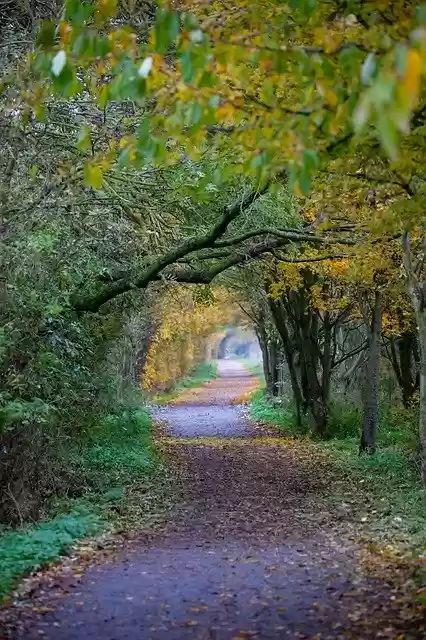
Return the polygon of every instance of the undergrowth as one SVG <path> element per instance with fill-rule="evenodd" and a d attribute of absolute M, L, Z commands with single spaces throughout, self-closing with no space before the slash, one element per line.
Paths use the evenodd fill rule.
<path fill-rule="evenodd" d="M 145 409 L 137 408 L 125 408 L 117 413 L 108 415 L 101 420 L 96 427 L 91 429 L 86 435 L 78 450 L 73 452 L 74 462 L 79 465 L 85 479 L 86 485 L 92 490 L 99 491 L 118 485 L 128 484 L 141 475 L 151 471 L 155 465 L 155 456 L 152 444 L 152 424 L 150 415 Z"/>
<path fill-rule="evenodd" d="M 338 469 L 336 476 L 342 478 L 342 483 L 337 482 L 333 489 L 337 498 L 344 501 L 348 489 L 359 494 L 357 499 L 366 501 L 363 506 L 365 518 L 377 532 L 382 533 L 391 528 L 393 536 L 407 539 L 414 546 L 424 544 L 426 525 L 426 509 L 425 496 L 420 477 L 417 433 L 415 424 L 416 416 L 402 408 L 386 408 L 381 412 L 378 436 L 378 452 L 372 456 L 359 456 L 359 438 L 362 416 L 360 408 L 354 404 L 338 402 L 330 408 L 329 437 L 327 441 L 315 441 L 315 446 L 328 453 L 332 462 Z M 297 427 L 292 406 L 287 402 L 269 398 L 263 389 L 252 395 L 251 406 L 251 415 L 258 422 L 274 426 L 285 435 L 297 438 L 309 437 L 309 426 Z"/>
<path fill-rule="evenodd" d="M 264 385 L 265 381 L 264 375 L 263 366 L 262 362 L 258 362 L 251 360 L 243 359 L 241 362 L 248 371 L 255 377 L 259 380 L 262 385 Z"/>
<path fill-rule="evenodd" d="M 1 559 L 0 578 L 0 597 L 12 589 L 18 577 L 32 570 L 36 570 L 65 552 L 76 539 L 82 538 L 101 529 L 102 521 L 99 515 L 87 508 L 80 507 L 73 510 L 69 513 L 56 516 L 55 518 L 22 531 L 12 531 L 3 533 L 0 537 L 0 555 Z"/>
<path fill-rule="evenodd" d="M 217 362 L 204 362 L 197 366 L 188 377 L 178 382 L 167 392 L 158 394 L 153 397 L 153 401 L 157 404 L 165 404 L 172 400 L 184 390 L 198 387 L 216 378 L 217 376 Z"/>
<path fill-rule="evenodd" d="M 129 489 L 155 471 L 159 462 L 152 443 L 152 422 L 147 410 L 135 407 L 124 407 L 98 421 L 96 426 L 87 431 L 78 446 L 74 445 L 68 449 L 68 462 L 75 475 L 77 488 L 72 496 L 54 499 L 44 522 L 16 530 L 5 528 L 0 533 L 0 597 L 10 591 L 19 577 L 53 560 L 66 551 L 73 542 L 111 526 L 111 521 L 125 511 Z"/>

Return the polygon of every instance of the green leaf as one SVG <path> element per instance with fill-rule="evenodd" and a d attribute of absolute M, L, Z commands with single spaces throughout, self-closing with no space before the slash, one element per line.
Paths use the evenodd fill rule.
<path fill-rule="evenodd" d="M 119 156 L 118 163 L 119 168 L 122 169 L 128 165 L 129 164 L 130 156 L 129 149 L 125 148 L 121 152 Z"/>
<path fill-rule="evenodd" d="M 151 135 L 150 126 L 150 122 L 148 118 L 146 116 L 140 123 L 138 129 L 138 141 L 143 144 L 147 141 L 148 141 Z"/>
<path fill-rule="evenodd" d="M 78 137 L 77 144 L 77 148 L 82 151 L 90 150 L 92 146 L 91 133 L 90 126 L 84 125 L 80 130 Z"/>
<path fill-rule="evenodd" d="M 333 65 L 330 60 L 326 57 L 324 57 L 322 61 L 322 69 L 325 76 L 325 77 L 330 78 L 334 78 L 335 76 L 335 69 Z"/>
<path fill-rule="evenodd" d="M 179 17 L 176 11 L 161 8 L 157 10 L 155 28 L 155 45 L 157 52 L 163 55 L 167 52 L 170 44 L 174 42 L 179 32 Z"/>
<path fill-rule="evenodd" d="M 303 193 L 307 195 L 310 193 L 311 189 L 311 178 L 310 173 L 305 167 L 300 174 L 299 177 L 299 184 L 301 189 Z"/>
<path fill-rule="evenodd" d="M 29 171 L 31 180 L 33 181 L 36 179 L 38 171 L 38 165 L 36 164 L 32 164 Z"/>
<path fill-rule="evenodd" d="M 81 90 L 81 83 L 79 83 L 76 77 L 75 71 L 68 62 L 63 67 L 59 74 L 60 75 L 55 75 L 52 68 L 52 77 L 54 89 L 66 97 L 71 97 L 76 94 Z M 56 70 L 61 66 L 58 64 Z"/>
<path fill-rule="evenodd" d="M 418 23 L 422 25 L 426 23 L 426 4 L 424 3 L 423 3 L 417 7 L 416 10 L 416 19 Z"/>
<path fill-rule="evenodd" d="M 372 107 L 370 95 L 367 93 L 362 96 L 355 109 L 352 118 L 354 128 L 356 133 L 360 133 L 365 127 L 368 123 L 371 115 Z"/>
<path fill-rule="evenodd" d="M 408 54 L 406 46 L 398 46 L 396 50 L 396 65 L 398 73 L 402 75 L 406 74 Z"/>
<path fill-rule="evenodd" d="M 198 88 L 213 87 L 217 82 L 217 78 L 209 71 L 205 70 L 202 74 L 200 79 L 198 83 Z"/>
<path fill-rule="evenodd" d="M 295 18 L 299 17 L 304 18 L 309 18 L 314 12 L 317 8 L 317 0 L 291 0 L 290 5 L 299 15 L 298 17 L 296 14 Z"/>
<path fill-rule="evenodd" d="M 338 59 L 343 72 L 345 76 L 358 76 L 359 72 L 359 68 L 362 61 L 363 54 L 357 47 L 350 48 L 344 49 L 340 52 Z"/>
<path fill-rule="evenodd" d="M 65 7 L 65 13 L 64 15 L 65 19 L 70 21 L 76 25 L 82 25 L 90 19 L 93 13 L 94 5 L 90 2 L 85 2 L 81 0 L 67 0 Z"/>
<path fill-rule="evenodd" d="M 306 149 L 303 154 L 303 170 L 309 174 L 318 167 L 318 156 L 316 151 L 312 150 Z"/>
<path fill-rule="evenodd" d="M 261 168 L 264 164 L 265 158 L 263 153 L 257 153 L 251 160 L 250 165 L 252 169 L 256 169 L 257 170 Z"/>
<path fill-rule="evenodd" d="M 291 162 L 289 163 L 288 172 L 288 177 L 290 189 L 293 190 L 296 182 L 297 182 L 298 174 L 299 172 L 298 167 L 295 162 Z"/>
<path fill-rule="evenodd" d="M 195 79 L 197 72 L 197 70 L 194 64 L 195 60 L 195 57 L 189 48 L 181 53 L 180 59 L 182 66 L 183 79 L 186 84 L 191 84 Z"/>
<path fill-rule="evenodd" d="M 95 31 L 91 30 L 86 30 L 77 34 L 72 43 L 72 52 L 75 56 L 80 57 L 92 58 L 95 57 L 103 57 L 110 52 L 111 48 L 110 42 L 106 36 L 100 35 Z"/>
<path fill-rule="evenodd" d="M 396 161 L 399 155 L 398 151 L 399 143 L 397 129 L 395 122 L 383 113 L 378 114 L 376 125 L 380 141 L 387 155 L 392 161 Z"/>
<path fill-rule="evenodd" d="M 376 57 L 373 53 L 369 53 L 365 60 L 361 70 L 361 80 L 364 85 L 368 85 L 371 80 L 375 74 L 377 69 L 377 62 Z"/>
<path fill-rule="evenodd" d="M 199 24 L 197 19 L 195 15 L 189 12 L 185 12 L 183 15 L 183 27 L 185 31 L 190 31 L 198 28 Z"/>
<path fill-rule="evenodd" d="M 36 42 L 37 45 L 41 45 L 45 49 L 50 49 L 55 43 L 55 23 L 50 20 L 43 20 L 41 23 Z"/>
<path fill-rule="evenodd" d="M 98 95 L 98 101 L 97 99 L 98 104 L 101 109 L 105 109 L 109 99 L 109 86 L 108 84 L 104 84 L 101 88 Z"/>
<path fill-rule="evenodd" d="M 193 102 L 190 106 L 188 113 L 188 125 L 191 126 L 199 124 L 201 122 L 203 114 L 203 108 L 201 104 L 197 102 Z"/>

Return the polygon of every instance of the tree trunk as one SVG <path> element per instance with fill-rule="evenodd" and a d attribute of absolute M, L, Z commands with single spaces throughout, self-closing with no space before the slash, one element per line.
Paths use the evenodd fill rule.
<path fill-rule="evenodd" d="M 418 381 L 415 374 L 413 374 L 413 353 L 415 346 L 416 337 L 414 332 L 406 332 L 398 342 L 398 348 L 401 377 L 401 387 L 404 406 L 408 407 L 414 394 L 418 387 Z"/>
<path fill-rule="evenodd" d="M 420 355 L 420 409 L 419 432 L 421 451 L 421 466 L 422 478 L 425 488 L 426 486 L 426 306 L 423 299 L 423 305 L 418 307 L 417 312 L 417 317 L 419 329 Z M 423 288 L 426 291 L 426 283 L 425 281 Z"/>
<path fill-rule="evenodd" d="M 267 384 L 267 380 L 269 373 L 269 354 L 267 348 L 266 338 L 266 334 L 265 329 L 263 324 L 260 320 L 256 325 L 255 330 L 259 345 L 262 355 L 262 362 L 264 375 L 265 379 L 265 383 Z"/>
<path fill-rule="evenodd" d="M 267 389 L 269 395 L 274 396 L 278 396 L 278 345 L 276 340 L 272 338 L 268 341 L 269 361 L 269 384 Z"/>
<path fill-rule="evenodd" d="M 277 395 L 278 391 L 278 346 L 276 340 L 268 338 L 264 321 L 257 321 L 256 333 L 262 354 L 262 361 L 267 393 L 273 396 Z"/>
<path fill-rule="evenodd" d="M 417 371 L 413 370 L 416 362 L 416 355 L 418 350 L 417 343 L 417 338 L 414 331 L 408 331 L 399 338 L 390 342 L 390 357 L 395 376 L 401 390 L 403 403 L 405 407 L 409 407 L 413 396 L 419 387 L 419 377 Z"/>
<path fill-rule="evenodd" d="M 331 375 L 333 355 L 332 354 L 332 329 L 330 319 L 330 315 L 328 311 L 326 311 L 323 318 L 324 342 L 322 357 L 322 388 L 323 402 L 328 412 L 330 402 L 331 384 Z"/>
<path fill-rule="evenodd" d="M 302 427 L 302 418 L 301 414 L 303 401 L 301 388 L 299 382 L 294 360 L 294 350 L 286 323 L 285 312 L 282 306 L 282 303 L 278 301 L 268 300 L 273 320 L 276 328 L 281 338 L 284 352 L 289 372 L 294 401 L 296 406 L 296 412 L 297 426 Z"/>
<path fill-rule="evenodd" d="M 363 397 L 364 406 L 363 425 L 360 446 L 360 453 L 374 454 L 376 451 L 376 442 L 378 419 L 380 388 L 381 335 L 382 313 L 382 305 L 380 292 L 376 290 L 369 335 L 368 354 Z"/>
<path fill-rule="evenodd" d="M 419 373 L 419 388 L 420 394 L 419 415 L 419 437 L 421 453 L 421 473 L 424 486 L 426 489 L 426 281 L 424 278 L 424 264 L 426 244 L 426 238 L 423 239 L 423 255 L 415 261 L 410 245 L 409 234 L 405 232 L 403 241 L 404 255 L 404 264 L 408 279 L 409 290 L 415 311 L 418 327 L 419 342 L 420 350 Z"/>

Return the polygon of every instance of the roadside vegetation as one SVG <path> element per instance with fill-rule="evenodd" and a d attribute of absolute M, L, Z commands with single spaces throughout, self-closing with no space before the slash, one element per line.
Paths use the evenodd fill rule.
<path fill-rule="evenodd" d="M 267 396 L 255 395 L 252 414 L 297 437 L 310 437 L 339 461 L 342 472 L 362 475 L 372 492 L 403 508 L 408 523 L 421 509 L 420 481 L 426 482 L 426 13 L 413 2 L 372 2 L 246 0 L 217 7 L 205 0 L 183 3 L 62 0 L 8 2 L 0 12 L 0 522 L 6 557 L 14 543 L 36 549 L 39 532 L 46 544 L 35 563 L 55 553 L 67 537 L 74 538 L 96 526 L 101 515 L 72 510 L 90 495 L 94 504 L 110 491 L 127 496 L 128 487 L 161 469 L 153 444 L 146 399 L 172 392 L 195 371 L 193 385 L 214 377 L 214 370 L 200 365 L 215 358 L 223 327 L 242 325 L 257 335 Z M 5 584 L 10 585 L 15 556 L 10 556 Z"/>
<path fill-rule="evenodd" d="M 381 446 L 373 456 L 363 456 L 359 454 L 359 435 L 362 413 L 360 406 L 346 404 L 332 407 L 330 413 L 330 430 L 327 440 L 317 439 L 307 419 L 303 425 L 298 425 L 294 407 L 287 399 L 268 396 L 264 387 L 253 394 L 250 403 L 251 417 L 259 424 L 275 427 L 278 435 L 310 444 L 310 455 L 315 466 L 315 455 L 326 456 L 334 470 L 330 493 L 333 501 L 348 506 L 348 502 L 355 501 L 357 518 L 371 527 L 369 543 L 391 544 L 391 549 L 423 553 L 426 527 L 426 503 L 419 470 L 419 451 L 415 416 L 411 413 L 394 407 L 381 414 L 378 432 Z"/>
<path fill-rule="evenodd" d="M 217 363 L 213 362 L 205 362 L 198 365 L 192 373 L 186 378 L 180 381 L 177 381 L 170 390 L 164 393 L 157 394 L 153 396 L 152 401 L 156 404 L 166 404 L 172 400 L 183 391 L 187 389 L 197 388 L 216 378 L 217 376 Z"/>

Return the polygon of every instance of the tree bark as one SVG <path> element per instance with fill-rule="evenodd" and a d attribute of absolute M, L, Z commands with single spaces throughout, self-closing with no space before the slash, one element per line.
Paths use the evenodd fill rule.
<path fill-rule="evenodd" d="M 268 300 L 275 326 L 281 338 L 284 352 L 289 372 L 294 401 L 296 406 L 296 412 L 297 426 L 302 427 L 302 410 L 303 398 L 301 388 L 299 382 L 294 359 L 294 348 L 291 342 L 290 336 L 286 322 L 285 311 L 281 301 L 270 300 Z"/>
<path fill-rule="evenodd" d="M 278 396 L 278 353 L 279 351 L 277 342 L 273 337 L 268 341 L 269 363 L 268 392 L 272 396 Z"/>
<path fill-rule="evenodd" d="M 418 387 L 418 380 L 415 373 L 413 373 L 413 354 L 415 347 L 415 343 L 416 337 L 414 332 L 406 332 L 400 339 L 397 344 L 398 348 L 401 377 L 401 386 L 403 401 L 405 407 L 409 407 L 413 396 Z"/>
<path fill-rule="evenodd" d="M 369 336 L 367 363 L 363 397 L 364 406 L 363 423 L 360 446 L 360 453 L 374 454 L 376 450 L 377 431 L 380 389 L 381 336 L 382 314 L 382 304 L 380 291 L 376 289 Z"/>
<path fill-rule="evenodd" d="M 267 349 L 266 338 L 266 333 L 263 326 L 259 323 L 255 329 L 261 351 L 262 355 L 262 363 L 265 381 L 267 385 L 267 380 L 269 373 L 269 354 Z"/>
<path fill-rule="evenodd" d="M 426 488 L 426 309 L 425 300 L 423 296 L 423 304 L 417 308 L 417 317 L 419 329 L 419 338 L 421 354 L 420 361 L 420 409 L 419 430 L 419 434 L 421 450 L 421 468 L 423 484 Z M 423 291 L 426 291 L 426 281 L 423 284 Z"/>
<path fill-rule="evenodd" d="M 404 250 L 404 264 L 408 279 L 409 290 L 412 300 L 417 320 L 420 350 L 419 373 L 420 408 L 419 425 L 419 436 L 421 455 L 421 473 L 424 486 L 426 489 L 426 280 L 424 277 L 424 263 L 426 248 L 426 238 L 423 239 L 423 252 L 419 252 L 421 257 L 415 260 L 410 245 L 408 233 L 405 233 L 403 246 Z"/>
<path fill-rule="evenodd" d="M 323 330 L 324 334 L 323 341 L 322 366 L 322 381 L 323 401 L 328 411 L 329 403 L 330 405 L 331 382 L 332 360 L 333 360 L 332 347 L 332 328 L 330 320 L 330 315 L 328 311 L 325 311 L 323 318 Z"/>

